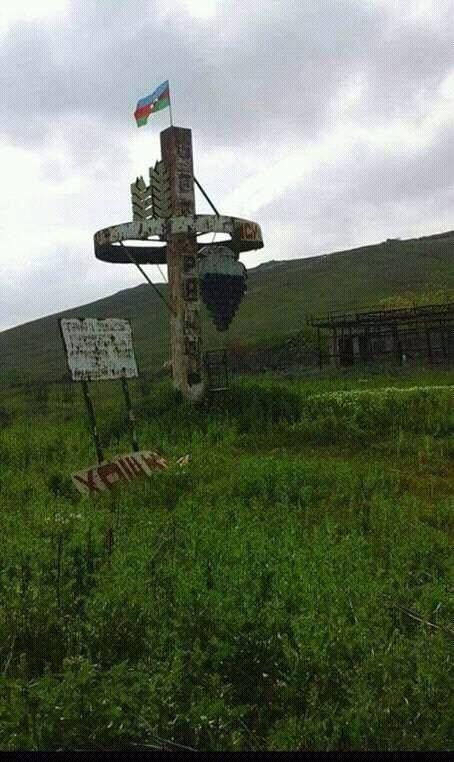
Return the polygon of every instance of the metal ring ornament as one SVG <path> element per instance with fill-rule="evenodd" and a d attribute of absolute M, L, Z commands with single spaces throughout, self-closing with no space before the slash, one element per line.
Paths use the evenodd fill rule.
<path fill-rule="evenodd" d="M 113 263 L 131 263 L 128 252 L 138 264 L 166 264 L 167 246 L 119 246 L 125 241 L 149 241 L 152 237 L 164 242 L 180 235 L 202 235 L 208 233 L 218 233 L 231 235 L 231 240 L 221 242 L 238 254 L 244 252 L 263 248 L 264 245 L 260 225 L 247 219 L 218 215 L 188 215 L 165 218 L 154 217 L 146 220 L 137 220 L 108 227 L 97 232 L 94 236 L 95 257 L 101 260 Z M 201 249 L 206 246 L 206 242 L 199 242 L 197 246 Z"/>

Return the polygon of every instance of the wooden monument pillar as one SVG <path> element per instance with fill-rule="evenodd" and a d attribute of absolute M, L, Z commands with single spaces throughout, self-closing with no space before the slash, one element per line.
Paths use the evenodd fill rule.
<path fill-rule="evenodd" d="M 197 268 L 197 241 L 196 232 L 171 233 L 167 239 L 167 257 L 169 292 L 172 311 L 170 319 L 170 331 L 172 374 L 174 386 L 181 391 L 184 398 L 194 402 L 203 398 L 205 389 L 202 353 L 200 286 Z M 171 211 L 172 217 L 195 215 L 195 200 L 193 171 L 192 138 L 191 130 L 172 126 L 160 133 L 162 158 L 169 174 L 171 193 Z"/>

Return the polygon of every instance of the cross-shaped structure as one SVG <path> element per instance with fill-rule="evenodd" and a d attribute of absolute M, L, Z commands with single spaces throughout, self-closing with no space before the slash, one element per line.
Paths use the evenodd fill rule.
<path fill-rule="evenodd" d="M 232 309 L 232 293 L 243 294 L 238 289 L 238 280 L 244 277 L 244 267 L 238 261 L 240 253 L 264 247 L 259 224 L 245 219 L 220 215 L 196 215 L 194 183 L 200 186 L 194 178 L 191 129 L 170 126 L 160 134 L 162 159 L 150 171 L 149 185 L 140 177 L 131 185 L 133 221 L 99 230 L 94 237 L 96 258 L 112 263 L 167 264 L 168 270 L 172 375 L 174 386 L 179 389 L 186 400 L 197 402 L 205 395 L 205 376 L 202 357 L 201 301 L 204 289 L 217 288 L 216 300 L 224 298 L 227 311 Z M 230 240 L 208 246 L 197 239 L 205 233 L 218 233 L 230 235 Z M 223 313 L 215 323 L 222 330 L 229 322 Z M 129 241 L 141 241 L 143 246 L 127 245 Z"/>

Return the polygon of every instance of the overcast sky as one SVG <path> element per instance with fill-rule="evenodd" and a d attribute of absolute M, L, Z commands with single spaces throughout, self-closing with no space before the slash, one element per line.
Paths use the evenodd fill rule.
<path fill-rule="evenodd" d="M 248 217 L 261 223 L 265 241 L 263 252 L 243 255 L 247 267 L 272 259 L 300 258 L 396 237 L 411 237 L 454 229 L 454 0 L 0 0 L 0 161 L 3 189 L 0 198 L 1 253 L 0 264 L 0 329 L 87 302 L 142 282 L 132 266 L 110 265 L 94 260 L 92 237 L 97 229 L 131 219 L 129 184 L 159 158 L 159 132 L 168 126 L 168 109 L 151 116 L 147 126 L 137 129 L 133 114 L 136 102 L 169 78 L 175 124 L 193 129 L 195 172 L 222 213 Z M 202 199 L 197 211 L 209 211 Z"/>

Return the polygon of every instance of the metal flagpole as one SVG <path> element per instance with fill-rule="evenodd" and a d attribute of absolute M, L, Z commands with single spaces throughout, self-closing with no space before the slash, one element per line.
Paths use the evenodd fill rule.
<path fill-rule="evenodd" d="M 170 126 L 173 126 L 173 121 L 172 108 L 170 90 L 170 81 L 169 84 L 169 103 L 170 121 Z"/>

